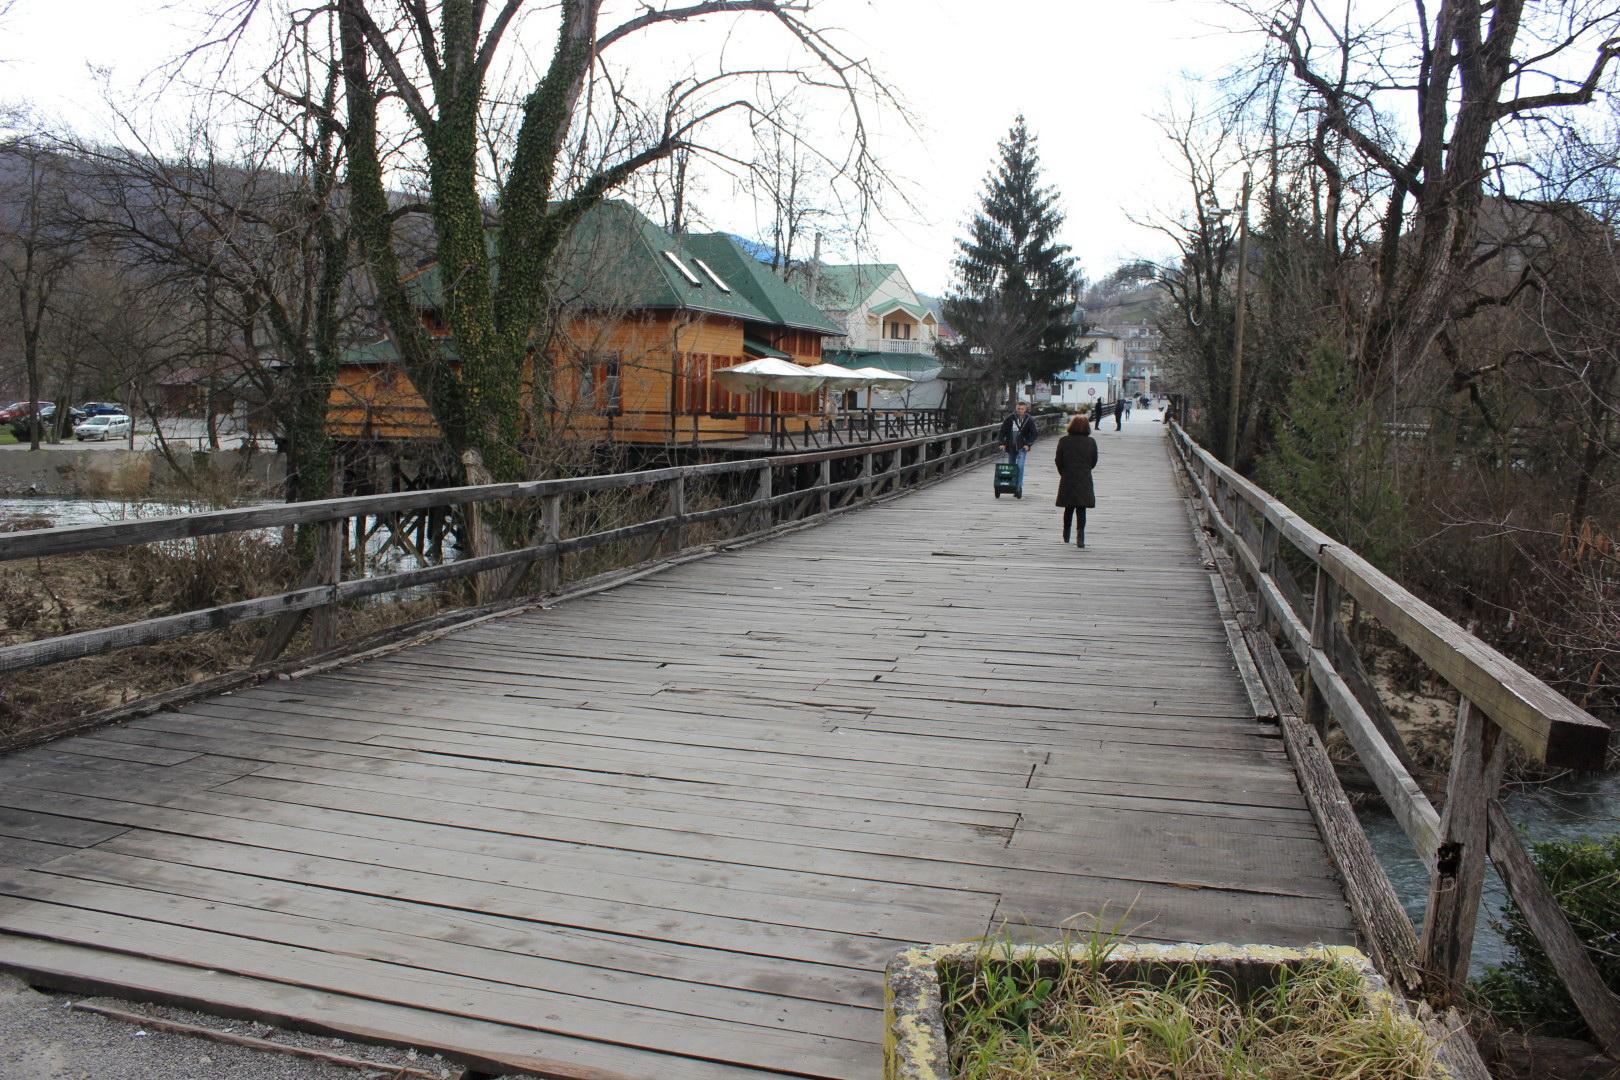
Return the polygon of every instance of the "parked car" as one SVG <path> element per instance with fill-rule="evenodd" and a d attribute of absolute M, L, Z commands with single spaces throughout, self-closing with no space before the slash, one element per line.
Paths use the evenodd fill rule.
<path fill-rule="evenodd" d="M 18 401 L 6 405 L 0 412 L 0 423 L 9 423 L 26 415 L 29 410 L 30 403 L 26 401 Z M 34 403 L 37 407 L 38 403 Z"/>
<path fill-rule="evenodd" d="M 132 421 L 129 416 L 121 414 L 102 414 L 87 418 L 74 427 L 74 435 L 79 441 L 124 438 L 130 434 Z"/>
<path fill-rule="evenodd" d="M 11 431 L 18 441 L 25 441 L 30 438 L 28 418 L 28 412 L 26 408 L 10 422 Z M 49 428 L 55 418 L 57 407 L 54 403 L 44 403 L 38 407 L 38 417 L 42 428 Z M 69 428 L 76 426 L 78 422 L 85 418 L 83 413 L 76 407 L 68 407 Z"/>
<path fill-rule="evenodd" d="M 119 404 L 110 402 L 84 402 L 77 409 L 86 417 L 92 417 L 104 415 L 127 415 L 127 410 Z"/>

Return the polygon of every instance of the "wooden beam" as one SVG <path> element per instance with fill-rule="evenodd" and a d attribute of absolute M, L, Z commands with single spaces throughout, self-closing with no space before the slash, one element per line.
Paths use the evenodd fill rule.
<path fill-rule="evenodd" d="M 1403 738 L 1374 683 L 1362 663 L 1353 642 L 1342 626 L 1335 620 L 1329 631 L 1328 651 L 1335 667 L 1406 771 L 1414 776 L 1421 772 L 1405 745 Z"/>
<path fill-rule="evenodd" d="M 1508 890 L 1550 960 L 1561 981 L 1600 1046 L 1612 1058 L 1620 1059 L 1620 1001 L 1609 991 L 1554 896 L 1536 868 L 1518 832 L 1498 800 L 1489 801 L 1487 821 L 1489 855 Z"/>
<path fill-rule="evenodd" d="M 337 641 L 336 587 L 342 582 L 343 531 L 344 519 L 334 519 L 318 525 L 316 536 L 315 567 L 320 576 L 320 584 L 330 587 L 333 600 L 313 610 L 311 628 L 312 648 L 317 651 L 323 651 L 332 647 Z"/>
<path fill-rule="evenodd" d="M 757 529 L 769 529 L 773 523 L 772 501 L 773 497 L 773 467 L 771 459 L 765 458 L 754 466 L 758 471 L 755 490 L 754 500 L 761 508 Z"/>
<path fill-rule="evenodd" d="M 1476 638 L 1343 546 L 1333 545 L 1322 553 L 1320 565 L 1377 621 L 1487 715 L 1536 760 L 1577 769 L 1601 769 L 1610 737 L 1610 729 L 1490 646 Z"/>
<path fill-rule="evenodd" d="M 1390 809 L 1420 856 L 1431 865 L 1439 839 L 1439 816 L 1418 784 L 1403 767 L 1362 707 L 1333 667 L 1326 654 L 1318 649 L 1311 652 L 1309 667 L 1312 682 L 1320 692 L 1325 704 L 1345 733 Z"/>
<path fill-rule="evenodd" d="M 1215 459 L 1175 425 L 1171 434 L 1188 461 L 1196 461 L 1206 475 L 1215 476 L 1313 561 L 1392 634 L 1483 711 L 1535 759 L 1562 766 L 1589 770 L 1602 768 L 1610 736 L 1609 727 L 1574 705 L 1540 680 L 1442 615 L 1355 553 L 1311 526 L 1286 506 Z"/>
<path fill-rule="evenodd" d="M 1459 705 L 1449 777 L 1420 944 L 1420 960 L 1425 970 L 1435 974 L 1437 984 L 1453 995 L 1466 984 L 1485 869 L 1487 840 L 1487 805 L 1499 786 L 1505 758 L 1506 740 L 1499 737 L 1501 732 L 1463 698 Z"/>
<path fill-rule="evenodd" d="M 687 513 L 685 476 L 681 475 L 670 481 L 668 508 L 670 516 L 676 520 L 673 539 L 673 553 L 677 554 L 684 549 L 686 538 L 685 522 Z"/>
<path fill-rule="evenodd" d="M 560 589 L 562 576 L 561 553 L 558 545 L 562 539 L 561 528 L 562 495 L 549 495 L 543 500 L 542 515 L 542 536 L 545 543 L 550 549 L 542 568 L 542 591 L 547 594 L 555 593 Z"/>
<path fill-rule="evenodd" d="M 1330 608 L 1333 602 L 1331 582 L 1318 565 L 1315 579 L 1311 610 L 1311 618 L 1309 636 L 1309 651 L 1313 654 L 1325 646 L 1327 635 L 1326 622 L 1331 617 Z M 1327 714 L 1324 708 L 1323 694 L 1309 666 L 1307 666 L 1304 684 L 1304 718 L 1325 740 L 1327 732 Z"/>

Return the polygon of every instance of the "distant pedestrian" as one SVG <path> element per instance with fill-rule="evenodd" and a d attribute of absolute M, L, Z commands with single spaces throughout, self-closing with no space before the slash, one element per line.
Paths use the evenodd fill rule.
<path fill-rule="evenodd" d="M 1116 401 L 1113 411 L 1115 422 L 1115 430 L 1120 431 L 1122 427 L 1122 421 L 1125 409 L 1125 404 L 1122 398 Z"/>
<path fill-rule="evenodd" d="M 1133 401 L 1131 397 L 1127 396 L 1122 399 L 1125 409 L 1124 414 L 1126 418 L 1130 418 L 1133 410 Z"/>
<path fill-rule="evenodd" d="M 1004 419 L 1000 433 L 1000 441 L 1009 462 L 1017 467 L 1015 498 L 1021 499 L 1027 453 L 1037 437 L 1037 427 L 1024 402 L 1018 402 L 1015 411 Z"/>
<path fill-rule="evenodd" d="M 1076 545 L 1085 549 L 1086 508 L 1096 507 L 1092 471 L 1098 462 L 1098 447 L 1091 435 L 1091 425 L 1085 416 L 1079 414 L 1070 423 L 1066 434 L 1057 444 L 1055 462 L 1059 475 L 1059 482 L 1056 505 L 1063 508 L 1063 542 L 1068 543 L 1071 536 L 1071 527 L 1077 517 Z"/>

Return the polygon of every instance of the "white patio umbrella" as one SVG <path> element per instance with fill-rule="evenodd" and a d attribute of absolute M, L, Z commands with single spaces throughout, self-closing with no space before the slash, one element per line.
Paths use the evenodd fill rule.
<path fill-rule="evenodd" d="M 714 371 L 713 378 L 729 391 L 746 393 L 759 389 L 776 392 L 809 393 L 821 388 L 828 377 L 788 361 L 772 358 L 763 358 Z"/>
<path fill-rule="evenodd" d="M 853 370 L 853 374 L 862 380 L 859 385 L 871 388 L 890 390 L 901 390 L 915 381 L 910 377 L 897 373 L 874 367 L 866 367 Z"/>
<path fill-rule="evenodd" d="M 824 385 L 827 390 L 834 391 L 862 388 L 872 385 L 870 376 L 860 371 L 831 363 L 823 363 L 802 369 L 806 372 L 823 376 L 827 379 Z"/>

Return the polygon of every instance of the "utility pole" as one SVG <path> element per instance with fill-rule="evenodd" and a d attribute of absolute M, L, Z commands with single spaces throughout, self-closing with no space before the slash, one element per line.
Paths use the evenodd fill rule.
<path fill-rule="evenodd" d="M 1236 292 L 1235 336 L 1225 458 L 1226 464 L 1235 469 L 1239 428 L 1239 413 L 1243 360 L 1245 317 L 1245 291 L 1247 260 L 1247 214 L 1250 195 L 1250 174 L 1245 172 L 1242 185 Z"/>

